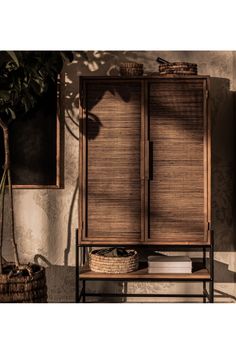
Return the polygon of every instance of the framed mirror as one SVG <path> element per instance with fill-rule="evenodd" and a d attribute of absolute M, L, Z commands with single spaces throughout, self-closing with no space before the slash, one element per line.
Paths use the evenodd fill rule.
<path fill-rule="evenodd" d="M 60 101 L 60 77 L 57 82 L 51 85 L 48 91 L 41 97 L 39 102 L 35 108 L 24 116 L 24 118 L 14 120 L 9 127 L 10 148 L 11 158 L 12 183 L 14 188 L 22 188 L 26 189 L 35 188 L 63 188 L 63 174 L 62 176 L 64 138 L 63 129 L 63 118 Z M 1 167 L 4 163 L 3 137 L 1 131 L 0 138 L 0 161 Z"/>

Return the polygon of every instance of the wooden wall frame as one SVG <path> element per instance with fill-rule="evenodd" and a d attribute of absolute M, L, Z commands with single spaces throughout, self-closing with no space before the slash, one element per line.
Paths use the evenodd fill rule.
<path fill-rule="evenodd" d="M 64 114 L 62 102 L 62 79 L 59 75 L 57 81 L 41 101 L 45 104 L 38 107 L 38 109 L 29 113 L 25 121 L 16 121 L 12 123 L 12 130 L 13 140 L 18 142 L 12 146 L 10 141 L 12 168 L 13 189 L 54 189 L 63 188 L 63 159 L 64 137 Z M 29 151 L 30 157 L 28 161 L 25 151 Z M 18 137 L 23 131 L 24 138 Z M 45 161 L 45 170 L 41 171 Z M 30 142 L 27 143 L 27 135 Z M 3 160 L 3 154 L 1 154 L 1 160 Z M 11 138 L 11 129 L 10 131 L 10 140 Z M 44 137 L 43 132 L 46 132 Z"/>

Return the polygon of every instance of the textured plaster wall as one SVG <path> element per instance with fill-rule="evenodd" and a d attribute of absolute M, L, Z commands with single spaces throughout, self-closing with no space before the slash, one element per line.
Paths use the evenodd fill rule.
<path fill-rule="evenodd" d="M 79 75 L 109 75 L 117 73 L 117 66 L 120 62 L 128 60 L 135 60 L 144 64 L 145 72 L 153 72 L 159 70 L 155 59 L 159 56 L 171 61 L 186 61 L 198 63 L 199 74 L 213 76 L 211 89 L 212 107 L 212 130 L 213 134 L 212 169 L 212 210 L 213 224 L 216 234 L 216 253 L 215 257 L 216 275 L 216 295 L 221 296 L 216 301 L 234 301 L 234 298 L 226 297 L 222 292 L 236 297 L 236 261 L 234 177 L 235 155 L 235 120 L 234 99 L 236 88 L 236 52 L 198 52 L 182 51 L 178 52 L 170 51 L 166 52 L 148 51 L 126 52 L 107 52 L 88 52 L 89 61 L 84 60 L 79 53 L 75 53 L 75 59 L 73 63 L 66 65 L 63 76 L 65 83 L 62 89 L 62 108 L 65 120 L 64 175 L 64 189 L 58 190 L 15 190 L 16 232 L 22 261 L 36 261 L 42 264 L 47 264 L 47 277 L 49 301 L 54 302 L 73 302 L 75 297 L 75 271 L 74 267 L 75 259 L 74 235 L 78 222 L 77 216 L 78 212 L 77 208 L 78 192 L 77 187 L 79 150 L 78 145 L 78 105 Z M 140 285 L 136 283 L 129 286 L 129 291 L 148 292 L 155 290 L 163 292 L 167 291 L 194 292 L 200 291 L 199 285 L 179 284 L 153 284 L 145 283 Z M 8 258 L 12 257 L 10 242 L 5 241 L 5 254 Z M 97 283 L 94 290 L 110 290 L 109 286 L 103 283 Z M 123 284 L 118 284 L 117 289 L 121 290 Z"/>

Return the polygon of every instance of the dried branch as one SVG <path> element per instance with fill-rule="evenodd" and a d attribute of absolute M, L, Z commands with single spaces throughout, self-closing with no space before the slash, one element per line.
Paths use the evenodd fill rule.
<path fill-rule="evenodd" d="M 16 241 L 15 240 L 15 236 L 14 213 L 13 200 L 12 187 L 10 167 L 10 159 L 9 136 L 9 131 L 7 126 L 1 118 L 0 120 L 0 126 L 3 131 L 4 147 L 5 159 L 3 169 L 4 169 L 2 178 L 0 186 L 1 187 L 0 192 L 1 190 L 0 207 L 1 212 L 0 221 L 0 275 L 2 272 L 2 254 L 3 234 L 4 212 L 4 203 L 5 187 L 6 175 L 7 177 L 8 184 L 9 190 L 10 203 L 11 223 L 11 239 L 13 246 L 16 265 L 18 266 L 20 265 L 19 258 Z"/>
<path fill-rule="evenodd" d="M 3 234 L 4 216 L 4 202 L 5 190 L 6 174 L 7 170 L 5 168 L 4 170 L 1 181 L 0 188 L 0 209 L 1 207 L 0 216 L 0 274 L 4 273 L 3 272 L 3 261 L 4 261 L 2 253 L 3 239 Z"/>
<path fill-rule="evenodd" d="M 11 222 L 11 240 L 13 245 L 15 260 L 16 265 L 19 267 L 20 265 L 19 257 L 18 252 L 17 246 L 15 238 L 15 233 L 14 214 L 14 208 L 13 201 L 12 186 L 10 169 L 7 170 L 8 183 L 10 200 L 10 204 Z"/>

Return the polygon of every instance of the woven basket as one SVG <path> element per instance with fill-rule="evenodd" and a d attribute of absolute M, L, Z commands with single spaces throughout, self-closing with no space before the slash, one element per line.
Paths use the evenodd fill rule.
<path fill-rule="evenodd" d="M 114 256 L 105 256 L 98 254 L 100 250 L 94 250 L 90 252 L 89 257 L 89 265 L 91 270 L 95 272 L 106 273 L 112 273 L 117 274 L 126 273 L 134 271 L 138 269 L 138 255 L 136 251 L 134 250 L 126 250 L 128 254 L 128 256 L 113 257 Z"/>
<path fill-rule="evenodd" d="M 36 264 L 31 265 L 33 271 L 32 275 L 26 275 L 15 276 L 9 277 L 9 273 L 14 266 L 14 264 L 9 263 L 4 265 L 4 273 L 0 275 L 0 302 L 5 303 L 36 303 L 47 302 L 47 292 L 45 272 L 45 268 L 42 267 Z"/>
<path fill-rule="evenodd" d="M 138 63 L 134 62 L 128 62 L 120 64 L 120 72 L 121 76 L 142 76 L 143 74 L 143 64 Z"/>
<path fill-rule="evenodd" d="M 167 63 L 159 65 L 159 73 L 163 75 L 166 74 L 170 74 L 189 75 L 197 75 L 197 64 L 190 63 L 184 62 L 175 62 L 171 63 Z"/>

